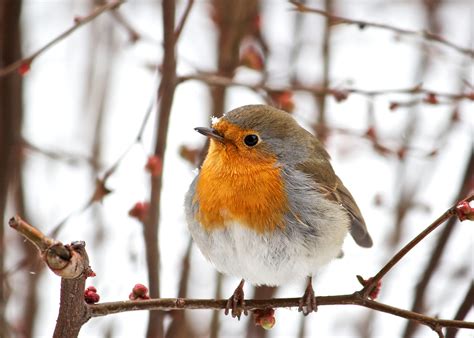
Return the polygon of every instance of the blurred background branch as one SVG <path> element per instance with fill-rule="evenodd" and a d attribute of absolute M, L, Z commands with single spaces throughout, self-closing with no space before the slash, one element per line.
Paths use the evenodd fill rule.
<path fill-rule="evenodd" d="M 321 15 L 325 17 L 330 21 L 331 25 L 349 24 L 358 26 L 361 30 L 369 27 L 388 30 L 401 35 L 411 35 L 418 36 L 427 40 L 439 43 L 456 51 L 472 58 L 474 58 L 474 51 L 473 49 L 461 47 L 439 35 L 428 30 L 418 31 L 409 30 L 390 25 L 362 20 L 356 20 L 331 14 L 331 11 L 326 10 L 326 11 L 306 6 L 302 2 L 290 0 L 290 3 L 294 4 L 296 10 L 307 13 L 312 13 Z"/>
<path fill-rule="evenodd" d="M 49 42 L 41 48 L 32 54 L 25 58 L 17 60 L 0 69 L 0 77 L 7 75 L 16 70 L 22 75 L 26 74 L 29 70 L 33 61 L 39 56 L 53 46 L 62 40 L 66 38 L 75 31 L 82 26 L 94 20 L 98 16 L 105 12 L 116 9 L 122 4 L 124 3 L 124 0 L 114 0 L 94 9 L 92 13 L 86 16 L 82 17 L 77 17 L 74 19 L 75 23 L 72 27 L 67 30 Z"/>

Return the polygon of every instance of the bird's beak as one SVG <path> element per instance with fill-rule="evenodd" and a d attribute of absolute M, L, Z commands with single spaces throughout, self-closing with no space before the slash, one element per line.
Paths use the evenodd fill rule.
<path fill-rule="evenodd" d="M 200 133 L 217 141 L 221 143 L 223 143 L 225 142 L 225 138 L 217 132 L 218 131 L 212 128 L 202 127 L 196 127 L 195 130 Z"/>

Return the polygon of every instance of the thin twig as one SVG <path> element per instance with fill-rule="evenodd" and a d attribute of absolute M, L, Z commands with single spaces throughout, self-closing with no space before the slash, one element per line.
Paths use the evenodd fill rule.
<path fill-rule="evenodd" d="M 127 32 L 129 36 L 130 43 L 134 43 L 141 39 L 141 35 L 120 12 L 116 11 L 111 12 L 113 18 L 120 24 L 122 25 Z"/>
<path fill-rule="evenodd" d="M 450 208 L 444 213 L 436 220 L 424 230 L 401 249 L 394 255 L 374 277 L 370 279 L 364 287 L 360 292 L 363 297 L 367 297 L 377 284 L 401 259 L 423 239 L 440 225 L 454 215 L 456 215 L 456 211 L 458 204 Z M 468 202 L 474 200 L 474 195 L 471 195 L 464 200 Z"/>
<path fill-rule="evenodd" d="M 66 279 L 74 279 L 79 277 L 88 266 L 88 259 L 85 259 L 87 255 L 84 250 L 85 244 L 84 242 L 74 242 L 70 245 L 64 245 L 60 242 L 43 234 L 42 232 L 22 219 L 18 215 L 9 219 L 9 226 L 14 229 L 27 239 L 37 247 L 43 260 L 54 273 Z"/>
<path fill-rule="evenodd" d="M 147 124 L 152 112 L 153 112 L 154 102 L 155 98 L 153 98 L 152 103 L 151 101 L 145 113 L 145 114 L 135 140 L 132 146 L 137 143 L 143 142 L 142 141 L 143 137 Z M 158 93 L 158 98 L 156 99 L 159 105 L 159 101 L 161 97 L 159 91 Z"/>
<path fill-rule="evenodd" d="M 440 267 L 440 262 L 443 254 L 453 233 L 457 222 L 456 218 L 451 218 L 443 228 L 443 230 L 439 236 L 435 245 L 429 255 L 430 258 L 416 286 L 411 307 L 411 311 L 420 312 L 424 309 L 424 302 L 428 289 L 429 284 L 432 280 L 436 270 Z M 474 171 L 474 154 L 471 153 L 470 158 L 466 167 L 463 182 L 457 198 L 462 200 L 462 197 L 467 195 L 472 187 L 472 174 Z M 413 337 L 417 327 L 416 323 L 408 322 L 404 330 L 403 338 L 409 338 Z"/>
<path fill-rule="evenodd" d="M 323 88 L 328 88 L 330 83 L 331 57 L 331 43 L 332 27 L 328 19 L 324 27 L 324 31 L 322 45 L 322 61 L 321 65 L 322 69 L 322 77 L 321 82 Z M 327 121 L 327 106 L 326 95 L 330 93 L 329 92 L 313 95 L 318 107 L 317 124 L 323 127 L 318 132 L 318 137 L 324 144 L 327 140 L 327 133 L 325 132 L 325 128 Z M 327 12 L 331 13 L 334 5 L 332 0 L 324 0 L 324 6 Z"/>
<path fill-rule="evenodd" d="M 424 88 L 419 84 L 412 87 L 397 89 L 367 90 L 349 87 L 345 88 L 327 88 L 322 86 L 295 84 L 284 86 L 275 86 L 259 83 L 251 83 L 234 80 L 233 78 L 221 76 L 217 74 L 203 73 L 198 73 L 179 77 L 178 82 L 180 83 L 192 80 L 200 81 L 213 86 L 221 86 L 225 87 L 234 86 L 247 88 L 257 92 L 262 90 L 267 92 L 278 91 L 305 92 L 317 95 L 331 95 L 340 100 L 346 99 L 348 94 L 355 94 L 367 97 L 373 97 L 385 95 L 399 94 L 414 95 L 420 94 L 425 95 L 432 95 L 438 98 L 444 98 L 451 101 L 468 100 L 474 101 L 474 93 L 453 93 L 439 92 Z"/>
<path fill-rule="evenodd" d="M 185 24 L 188 18 L 192 8 L 194 4 L 194 0 L 188 0 L 185 10 L 175 30 L 175 40 L 179 39 Z"/>
<path fill-rule="evenodd" d="M 93 158 L 87 156 L 79 154 L 73 154 L 61 151 L 49 150 L 50 149 L 41 148 L 34 144 L 23 138 L 21 141 L 22 146 L 27 149 L 38 153 L 43 155 L 53 160 L 62 161 L 68 164 L 72 165 L 76 165 L 80 163 L 80 162 L 84 162 L 89 164 L 93 164 Z"/>
<path fill-rule="evenodd" d="M 18 216 L 15 216 L 9 220 L 9 226 L 17 231 L 37 247 L 38 250 L 42 253 L 52 246 L 58 243 L 51 238 L 46 236 L 40 231 L 36 228 L 28 223 Z"/>
<path fill-rule="evenodd" d="M 472 310 L 474 295 L 474 285 L 471 281 L 471 284 L 468 290 L 464 299 L 460 305 L 457 312 L 455 316 L 455 320 L 462 320 L 467 316 L 468 312 Z M 453 327 L 448 329 L 446 332 L 446 338 L 455 338 L 456 334 L 457 334 L 458 328 Z"/>
<path fill-rule="evenodd" d="M 30 65 L 37 57 L 56 44 L 67 37 L 79 28 L 86 24 L 90 22 L 100 15 L 108 11 L 113 10 L 117 8 L 125 2 L 125 0 L 114 0 L 110 2 L 98 7 L 90 14 L 84 17 L 77 19 L 75 24 L 70 28 L 55 38 L 35 52 L 29 56 L 16 61 L 0 70 L 0 78 L 16 70 L 23 65 Z"/>
<path fill-rule="evenodd" d="M 456 45 L 456 44 L 437 34 L 425 30 L 419 31 L 405 29 L 386 24 L 372 22 L 361 20 L 356 20 L 344 17 L 333 15 L 325 11 L 318 9 L 309 7 L 297 1 L 290 0 L 290 3 L 294 5 L 296 10 L 300 12 L 312 13 L 321 15 L 329 19 L 334 24 L 344 24 L 357 26 L 361 29 L 368 27 L 378 28 L 379 29 L 388 30 L 401 35 L 416 36 L 423 38 L 429 41 L 433 41 L 443 45 L 469 57 L 474 58 L 474 50 Z"/>
<path fill-rule="evenodd" d="M 186 7 L 182 17 L 177 26 L 174 32 L 175 40 L 175 44 L 176 44 L 180 36 L 188 17 L 192 7 L 194 3 L 194 0 L 189 0 Z M 141 142 L 144 134 L 145 128 L 153 110 L 153 101 L 148 108 L 142 121 L 142 123 L 136 138 L 136 142 Z M 161 91 L 158 90 L 157 104 L 160 104 L 161 95 Z"/>

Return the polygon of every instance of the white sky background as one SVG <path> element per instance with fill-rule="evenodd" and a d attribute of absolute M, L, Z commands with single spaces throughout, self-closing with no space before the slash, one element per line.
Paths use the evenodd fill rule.
<path fill-rule="evenodd" d="M 87 64 L 91 62 L 104 72 L 109 68 L 111 78 L 105 113 L 102 168 L 107 170 L 133 141 L 156 90 L 155 74 L 146 67 L 147 63 L 160 64 L 162 31 L 160 6 L 152 0 L 129 1 L 120 10 L 136 29 L 152 39 L 129 46 L 126 32 L 106 14 L 79 30 L 37 59 L 25 79 L 25 116 L 23 136 L 39 148 L 90 156 L 95 112 L 85 104 L 86 86 L 94 93 L 96 82 L 86 84 Z M 103 302 L 126 299 L 134 283 L 148 283 L 141 225 L 126 214 L 135 202 L 149 199 L 149 179 L 143 168 L 151 151 L 154 121 L 149 121 L 144 146 L 136 145 L 123 161 L 108 183 L 114 191 L 104 202 L 70 219 L 58 239 L 63 241 L 86 240 L 92 268 L 98 275 L 86 283 L 96 286 Z M 344 246 L 345 258 L 330 263 L 317 277 L 313 284 L 318 295 L 350 293 L 359 288 L 355 275 L 372 276 L 396 250 L 386 243 L 394 222 L 392 206 L 396 201 L 399 188 L 394 180 L 400 163 L 393 156 L 382 157 L 374 152 L 369 141 L 359 137 L 335 135 L 329 138 L 328 147 L 335 170 L 353 194 L 362 210 L 375 243 L 371 250 L 358 248 L 349 236 Z M 165 163 L 160 245 L 162 252 L 162 297 L 176 297 L 181 261 L 189 237 L 184 219 L 183 197 L 195 173 L 192 166 L 177 155 L 180 145 L 201 146 L 205 139 L 191 128 L 208 125 L 210 97 L 207 87 L 197 82 L 189 82 L 178 86 L 173 104 Z M 335 27 L 332 33 L 331 85 L 375 90 L 413 87 L 416 83 L 415 75 L 421 40 L 407 37 L 395 38 L 393 33 L 369 28 L 361 31 L 354 27 Z M 429 162 L 422 157 L 409 154 L 407 172 L 427 172 L 416 194 L 416 201 L 429 204 L 430 211 L 413 210 L 406 219 L 402 243 L 407 242 L 450 206 L 456 195 L 472 145 L 473 103 L 464 101 L 459 108 L 461 121 L 451 133 L 435 162 Z M 87 164 L 72 165 L 49 159 L 39 153 L 27 152 L 25 171 L 27 206 L 32 222 L 46 232 L 70 213 L 85 204 L 94 188 L 93 173 Z M 322 74 L 320 52 L 323 18 L 308 14 L 304 19 L 304 47 L 297 62 L 289 60 L 295 14 L 285 1 L 263 1 L 262 30 L 272 52 L 269 68 L 271 84 L 286 84 L 291 64 L 295 66 L 301 79 L 309 84 L 316 83 Z M 453 274 L 473 259 L 473 231 L 470 223 L 457 224 L 426 297 L 429 314 L 451 319 L 465 294 L 472 271 L 453 285 Z M 26 0 L 23 7 L 24 54 L 30 54 L 72 25 L 74 16 L 89 13 L 84 1 L 48 0 Z M 209 17 L 209 2 L 197 0 L 178 44 L 178 75 L 185 75 L 200 70 L 214 70 L 216 29 Z M 420 1 L 337 1 L 337 13 L 343 16 L 390 24 L 409 29 L 426 28 Z M 386 276 L 379 301 L 409 310 L 416 284 L 438 235 L 439 230 L 420 244 Z M 366 316 L 368 310 L 352 306 L 321 306 L 318 312 L 306 318 L 308 336 L 354 337 L 356 323 Z M 464 57 L 448 49 L 431 44 L 433 48 L 432 66 L 423 86 L 441 92 L 459 92 L 459 73 L 463 71 L 465 79 L 474 84 L 473 66 L 462 68 Z M 468 1 L 446 1 L 441 10 L 443 36 L 462 46 L 473 46 L 474 5 Z M 114 336 L 135 337 L 144 335 L 148 313 L 134 312 L 93 319 L 82 328 L 80 337 L 102 336 L 111 327 Z M 414 110 L 402 108 L 394 112 L 388 111 L 389 102 L 410 97 L 392 95 L 379 97 L 374 102 L 377 131 L 385 144 L 400 145 L 405 121 Z M 367 128 L 367 99 L 352 94 L 346 101 L 339 103 L 328 97 L 328 119 L 331 126 L 346 128 L 362 134 Z M 48 271 L 42 275 L 36 336 L 51 336 L 58 311 L 60 279 Z M 436 136 L 450 118 L 451 106 L 418 105 L 419 127 L 416 146 L 429 152 Z M 214 297 L 215 269 L 193 248 L 189 298 L 210 298 Z M 269 337 L 295 336 L 301 315 L 295 310 L 277 309 L 277 323 Z M 379 313 L 372 323 L 376 337 L 399 337 L 407 322 L 403 319 Z M 298 93 L 294 115 L 306 128 L 315 121 L 314 104 L 310 96 Z M 103 54 L 104 46 L 99 47 L 93 60 L 89 49 L 92 28 L 101 43 L 106 44 L 105 31 L 112 24 L 116 32 L 113 39 L 117 49 L 112 56 Z M 264 102 L 250 90 L 233 88 L 228 91 L 227 109 L 245 104 Z M 222 315 L 221 337 L 239 337 L 246 331 L 246 319 L 240 322 Z M 199 331 L 206 337 L 211 311 L 187 311 Z M 302 281 L 297 285 L 281 287 L 277 296 L 294 297 L 304 294 Z M 103 242 L 98 246 L 93 219 L 102 214 L 105 230 Z M 254 81 L 260 77 L 253 70 L 238 69 L 238 80 Z M 226 278 L 223 295 L 230 296 L 238 282 L 238 278 Z M 381 195 L 387 205 L 378 208 L 373 202 L 375 194 Z M 430 329 L 420 328 L 418 336 L 435 336 Z M 185 1 L 179 1 L 177 11 L 178 18 L 183 11 Z M 18 310 L 10 303 L 9 312 L 13 318 Z M 9 249 L 9 266 L 17 260 Z M 461 331 L 460 337 L 472 336 L 472 332 Z M 311 6 L 320 7 L 320 3 L 313 1 Z M 6 232 L 10 238 L 18 235 Z"/>

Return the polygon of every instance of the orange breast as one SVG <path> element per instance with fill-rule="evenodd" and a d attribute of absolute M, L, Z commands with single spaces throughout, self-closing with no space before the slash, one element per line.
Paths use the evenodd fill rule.
<path fill-rule="evenodd" d="M 278 227 L 284 227 L 283 215 L 288 209 L 287 200 L 279 167 L 275 167 L 276 159 L 272 157 L 258 159 L 240 156 L 238 149 L 230 145 L 217 144 L 212 141 L 209 150 L 208 155 L 201 169 L 198 179 L 194 201 L 199 203 L 198 221 L 208 230 L 227 226 L 230 222 L 237 221 L 260 233 L 273 230 Z"/>

